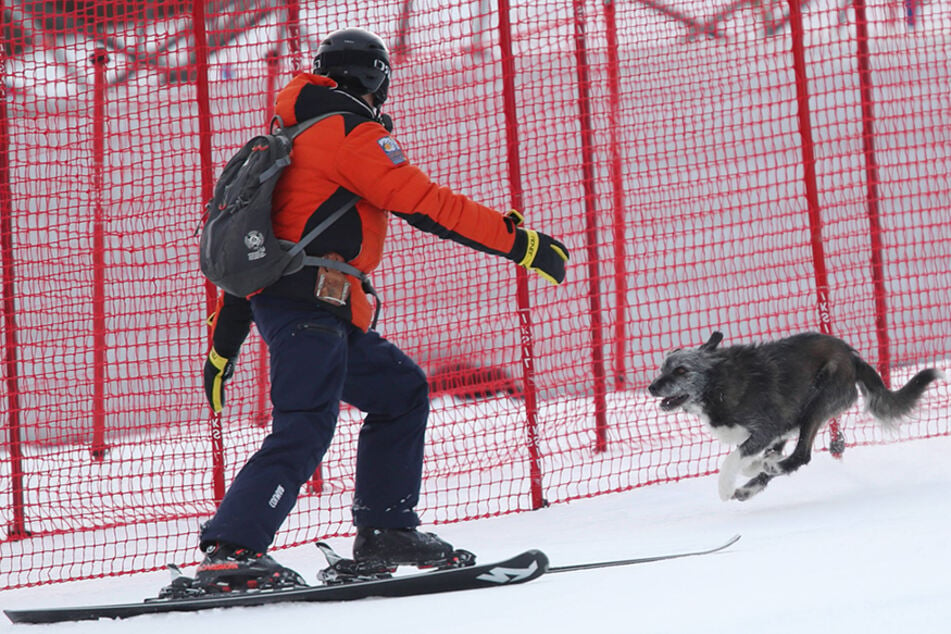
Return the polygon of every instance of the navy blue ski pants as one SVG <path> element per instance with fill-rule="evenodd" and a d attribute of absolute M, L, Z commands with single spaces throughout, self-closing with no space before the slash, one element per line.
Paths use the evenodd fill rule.
<path fill-rule="evenodd" d="M 419 497 L 429 397 L 424 371 L 398 348 L 373 331 L 365 332 L 312 304 L 260 294 L 251 299 L 254 320 L 269 349 L 273 430 L 235 478 L 212 520 L 203 527 L 201 542 L 221 541 L 264 552 L 296 502 L 301 486 L 310 479 L 330 444 L 335 430 L 341 400 L 367 413 L 359 433 L 352 514 L 355 525 L 382 528 L 415 527 L 420 523 L 414 509 Z"/>

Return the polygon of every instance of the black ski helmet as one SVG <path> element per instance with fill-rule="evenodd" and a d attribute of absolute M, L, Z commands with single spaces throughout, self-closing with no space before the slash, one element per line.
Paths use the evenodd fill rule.
<path fill-rule="evenodd" d="M 314 62 L 314 73 L 332 78 L 343 88 L 360 95 L 371 93 L 378 108 L 386 101 L 390 74 L 390 63 L 388 50 L 383 40 L 371 32 L 358 28 L 347 28 L 333 32 L 322 40 L 318 48 Z"/>

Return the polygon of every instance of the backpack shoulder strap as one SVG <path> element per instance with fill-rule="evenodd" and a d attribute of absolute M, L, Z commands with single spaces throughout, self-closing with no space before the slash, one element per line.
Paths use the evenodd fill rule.
<path fill-rule="evenodd" d="M 299 253 L 347 211 L 359 200 L 359 196 L 354 195 L 351 199 L 346 202 L 304 236 L 301 240 L 288 250 L 288 254 L 293 257 Z M 346 111 L 333 111 L 298 123 L 292 126 L 284 127 L 280 118 L 276 114 L 272 121 L 272 127 L 277 122 L 279 131 L 282 131 L 292 140 L 309 128 L 322 120 L 332 116 L 350 114 Z"/>
<path fill-rule="evenodd" d="M 292 247 L 286 252 L 293 257 L 299 253 L 331 225 L 356 204 L 360 197 L 354 194 L 349 200 L 331 214 L 305 235 Z"/>
<path fill-rule="evenodd" d="M 332 111 L 316 117 L 299 122 L 294 125 L 285 127 L 282 120 L 278 115 L 274 115 L 271 122 L 272 129 L 276 121 L 278 127 L 275 131 L 284 131 L 289 138 L 293 139 L 320 121 L 334 115 L 339 115 L 354 114 L 347 111 Z"/>

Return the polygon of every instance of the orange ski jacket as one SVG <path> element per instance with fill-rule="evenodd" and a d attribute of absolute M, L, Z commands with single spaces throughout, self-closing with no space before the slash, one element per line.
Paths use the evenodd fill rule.
<path fill-rule="evenodd" d="M 411 163 L 397 140 L 392 136 L 376 113 L 362 100 L 338 89 L 330 78 L 303 72 L 294 78 L 277 96 L 275 112 L 287 126 L 331 112 L 343 112 L 318 122 L 295 139 L 291 164 L 283 173 L 273 196 L 273 224 L 277 238 L 296 241 L 335 211 L 354 194 L 359 197 L 358 203 L 315 239 L 306 249 L 308 255 L 319 256 L 335 253 L 367 275 L 380 264 L 390 212 L 416 228 L 489 254 L 510 257 L 516 234 L 514 222 L 502 214 L 436 183 Z M 345 306 L 321 305 L 365 331 L 369 328 L 374 310 L 358 279 L 349 276 L 352 291 Z M 284 278 L 263 292 L 313 300 L 317 273 L 314 267 L 308 267 Z"/>

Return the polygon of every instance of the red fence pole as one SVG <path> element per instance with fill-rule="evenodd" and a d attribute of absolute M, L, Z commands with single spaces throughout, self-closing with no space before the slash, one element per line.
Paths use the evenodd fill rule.
<path fill-rule="evenodd" d="M 821 332 L 831 334 L 830 292 L 826 267 L 822 234 L 822 222 L 815 165 L 814 142 L 811 129 L 811 119 L 804 47 L 804 30 L 800 4 L 801 0 L 789 0 L 790 13 L 789 18 L 792 42 L 792 51 L 797 95 L 798 119 L 802 149 L 803 174 L 807 200 L 811 242 L 817 294 L 817 305 Z M 841 457 L 844 447 L 844 440 L 837 421 L 832 419 L 829 426 L 831 437 L 830 452 L 837 457 Z"/>
<path fill-rule="evenodd" d="M 212 134 L 211 127 L 210 98 L 208 78 L 208 49 L 205 25 L 204 2 L 194 2 L 192 15 L 195 49 L 196 92 L 198 113 L 199 143 L 199 153 L 201 180 L 201 194 L 203 202 L 212 198 L 214 183 L 211 143 Z M 224 453 L 221 414 L 214 414 L 210 419 L 211 433 L 213 496 L 217 504 L 224 496 L 225 491 L 224 472 Z M 215 309 L 217 298 L 217 289 L 206 279 L 205 286 L 206 301 L 205 314 L 211 314 Z M 211 331 L 209 327 L 208 336 L 210 345 Z"/>
<path fill-rule="evenodd" d="M 105 72 L 109 59 L 105 49 L 97 49 L 90 60 L 94 66 L 94 97 L 92 150 L 93 170 L 92 198 L 94 202 L 93 232 L 92 239 L 93 295 L 93 397 L 92 407 L 93 433 L 91 454 L 95 460 L 103 460 L 107 449 L 105 442 L 105 412 L 106 350 L 105 299 L 104 212 L 103 208 L 105 127 L 105 95 L 106 91 Z"/>
<path fill-rule="evenodd" d="M 623 174 L 619 135 L 614 132 L 620 128 L 620 106 L 621 102 L 617 28 L 614 0 L 604 0 L 603 5 L 606 24 L 607 65 L 609 96 L 608 102 L 610 131 L 609 144 L 613 213 L 613 230 L 615 281 L 615 300 L 616 304 L 614 354 L 614 389 L 623 390 L 628 383 L 626 363 L 627 335 L 627 302 L 626 219 L 624 201 Z"/>
<path fill-rule="evenodd" d="M 606 388 L 603 352 L 602 315 L 600 288 L 600 261 L 598 251 L 598 234 L 596 200 L 593 169 L 594 162 L 592 121 L 591 116 L 589 70 L 587 56 L 585 4 L 584 0 L 574 0 L 574 35 L 578 85 L 578 103 L 581 144 L 582 167 L 586 228 L 585 237 L 588 262 L 589 307 L 591 338 L 592 370 L 596 432 L 595 450 L 601 452 L 607 449 Z"/>
<path fill-rule="evenodd" d="M 8 439 L 6 444 L 9 453 L 11 469 L 10 480 L 12 520 L 7 530 L 7 540 L 18 540 L 30 536 L 25 527 L 25 507 L 24 502 L 22 442 L 20 425 L 18 344 L 16 319 L 15 260 L 13 253 L 13 215 L 12 194 L 10 186 L 10 164 L 9 153 L 10 139 L 5 76 L 5 47 L 0 47 L 0 82 L 0 261 L 2 265 L 2 276 L 4 339 L 4 363 L 8 410 L 7 416 Z M 4 4 L 0 1 L 0 16 Z"/>
<path fill-rule="evenodd" d="M 300 9 L 298 0 L 292 0 L 287 3 L 288 17 L 288 23 L 289 39 L 288 44 L 291 61 L 291 70 L 294 75 L 298 74 L 302 69 L 300 31 Z"/>
<path fill-rule="evenodd" d="M 392 52 L 394 59 L 402 57 L 409 53 L 409 48 L 407 42 L 409 35 L 412 10 L 413 0 L 403 0 L 400 9 L 395 45 L 394 44 Z"/>
<path fill-rule="evenodd" d="M 543 488 L 537 432 L 537 388 L 535 382 L 534 357 L 531 314 L 528 289 L 527 272 L 520 266 L 516 270 L 518 318 L 522 357 L 527 439 L 529 454 L 530 484 L 532 510 L 548 505 L 543 496 Z M 499 0 L 499 26 L 503 90 L 503 104 L 505 120 L 508 172 L 514 208 L 524 213 L 519 154 L 518 125 L 514 78 L 516 74 L 512 47 L 509 0 Z"/>
<path fill-rule="evenodd" d="M 878 201 L 878 169 L 874 143 L 874 120 L 870 58 L 868 43 L 869 39 L 865 0 L 853 0 L 856 21 L 857 61 L 861 105 L 863 150 L 866 165 L 867 205 L 870 230 L 872 274 L 876 313 L 876 328 L 879 351 L 878 369 L 886 385 L 890 387 L 890 360 L 886 297 L 882 254 L 883 249 Z"/>

